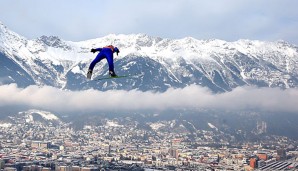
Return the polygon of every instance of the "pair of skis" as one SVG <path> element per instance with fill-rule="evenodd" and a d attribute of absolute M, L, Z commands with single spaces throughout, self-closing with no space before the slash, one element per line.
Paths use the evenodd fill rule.
<path fill-rule="evenodd" d="M 98 77 L 92 80 L 95 81 L 103 80 L 112 79 L 122 78 L 131 77 L 137 77 L 141 75 L 137 74 L 133 74 L 131 75 L 121 75 L 113 77 L 109 76 L 101 77 L 98 78 Z"/>
<path fill-rule="evenodd" d="M 122 75 L 120 76 L 111 77 L 111 76 L 96 78 L 92 80 L 94 81 L 102 80 L 111 79 L 122 78 L 129 77 L 129 75 Z"/>

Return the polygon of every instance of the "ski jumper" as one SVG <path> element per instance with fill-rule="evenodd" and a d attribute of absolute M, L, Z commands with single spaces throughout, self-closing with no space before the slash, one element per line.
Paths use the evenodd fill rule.
<path fill-rule="evenodd" d="M 103 59 L 106 58 L 109 66 L 109 71 L 113 71 L 114 72 L 113 54 L 115 51 L 113 46 L 108 46 L 106 47 L 94 49 L 97 51 L 101 51 L 100 52 L 96 57 L 91 63 L 89 67 L 89 71 L 90 70 L 92 71 L 95 65 Z"/>

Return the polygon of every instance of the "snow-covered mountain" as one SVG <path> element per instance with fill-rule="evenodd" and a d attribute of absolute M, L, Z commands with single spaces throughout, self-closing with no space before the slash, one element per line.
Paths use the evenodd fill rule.
<path fill-rule="evenodd" d="M 17 113 L 20 115 L 22 115 L 26 117 L 26 122 L 34 122 L 34 115 L 38 115 L 39 116 L 45 120 L 52 121 L 59 121 L 59 118 L 54 114 L 50 112 L 38 110 L 33 109 L 26 111 Z"/>
<path fill-rule="evenodd" d="M 47 125 L 58 125 L 62 123 L 62 122 L 59 117 L 52 113 L 47 111 L 32 109 L 24 111 L 20 112 L 19 112 L 16 114 L 11 114 L 3 118 L 0 122 L 0 127 L 8 127 L 12 125 L 13 124 L 19 124 L 21 123 L 26 124 L 24 123 L 36 125 L 40 124 Z"/>
<path fill-rule="evenodd" d="M 220 92 L 229 91 L 236 87 L 246 85 L 254 85 L 260 87 L 280 87 L 285 88 L 298 87 L 298 47 L 283 41 L 273 42 L 267 42 L 255 40 L 240 40 L 233 42 L 229 42 L 214 39 L 210 40 L 199 40 L 189 37 L 181 39 L 165 39 L 157 37 L 153 37 L 143 34 L 121 35 L 110 35 L 100 38 L 78 42 L 66 41 L 54 36 L 43 36 L 37 39 L 29 40 L 11 31 L 0 22 L 0 84 L 16 83 L 21 87 L 25 87 L 29 85 L 48 85 L 64 89 L 77 90 L 93 88 L 101 90 L 120 89 L 128 90 L 135 89 L 144 91 L 148 90 L 163 91 L 170 87 L 184 87 L 191 84 L 195 84 L 210 88 L 213 92 Z M 95 58 L 96 54 L 90 53 L 90 49 L 105 46 L 110 44 L 116 45 L 120 50 L 119 56 L 115 56 L 115 70 L 118 75 L 132 75 L 131 77 L 98 81 L 87 81 L 85 76 L 90 62 Z M 94 77 L 106 75 L 108 69 L 106 61 L 101 61 L 95 68 Z"/>

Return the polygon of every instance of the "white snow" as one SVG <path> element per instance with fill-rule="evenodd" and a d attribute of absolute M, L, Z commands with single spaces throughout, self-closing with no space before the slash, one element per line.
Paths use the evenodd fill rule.
<path fill-rule="evenodd" d="M 28 123 L 34 122 L 33 116 L 32 115 L 28 115 L 26 119 L 24 120 Z"/>
<path fill-rule="evenodd" d="M 12 126 L 12 124 L 10 123 L 0 123 L 0 127 L 8 128 Z"/>
<path fill-rule="evenodd" d="M 23 114 L 28 115 L 28 119 L 27 117 L 26 122 L 31 122 L 33 121 L 33 117 L 32 114 L 38 114 L 42 117 L 47 120 L 59 120 L 59 119 L 55 114 L 45 111 L 38 110 L 32 109 L 27 111 L 18 113 L 21 114 Z"/>
<path fill-rule="evenodd" d="M 82 71 L 78 65 L 74 67 L 71 71 L 76 74 L 84 74 L 84 72 L 82 72 Z"/>
<path fill-rule="evenodd" d="M 165 124 L 158 122 L 154 123 L 153 123 L 149 125 L 152 129 L 156 131 L 157 130 L 160 128 L 165 126 Z"/>
<path fill-rule="evenodd" d="M 176 122 L 177 121 L 173 120 L 170 125 L 171 129 L 172 128 L 175 126 Z"/>
<path fill-rule="evenodd" d="M 91 48 L 101 47 L 112 44 L 120 48 L 120 54 L 115 58 L 122 58 L 128 55 L 135 54 L 143 56 L 149 56 L 156 60 L 161 58 L 169 60 L 179 57 L 182 57 L 186 59 L 195 59 L 199 58 L 207 60 L 212 60 L 211 56 L 221 54 L 231 54 L 237 51 L 246 54 L 250 54 L 257 57 L 259 53 L 265 53 L 286 51 L 287 55 L 292 56 L 297 56 L 297 50 L 293 48 L 281 49 L 279 46 L 279 42 L 264 42 L 256 40 L 243 40 L 243 39 L 233 42 L 229 42 L 217 39 L 203 40 L 198 40 L 191 37 L 188 37 L 180 39 L 164 39 L 143 34 L 119 35 L 111 34 L 104 37 L 77 42 L 67 41 L 61 40 L 63 45 L 70 47 L 69 49 L 63 47 L 50 47 L 41 43 L 40 41 L 34 40 L 28 40 L 11 31 L 6 31 L 5 34 L 1 34 L 0 40 L 3 44 L 0 47 L 11 51 L 7 48 L 12 48 L 22 57 L 26 58 L 30 57 L 31 58 L 48 59 L 54 61 L 68 60 L 77 62 L 86 59 L 92 59 L 97 55 L 89 52 Z M 7 45 L 3 47 L 5 43 Z"/>
<path fill-rule="evenodd" d="M 266 64 L 264 72 L 256 69 L 245 70 L 246 61 L 240 61 L 237 57 L 242 54 L 249 59 L 255 61 L 263 61 L 266 63 L 272 63 L 277 69 L 284 68 L 287 73 L 297 73 L 298 55 L 297 47 L 281 41 L 277 42 L 269 42 L 254 40 L 246 40 L 242 39 L 237 41 L 231 42 L 216 39 L 204 40 L 200 40 L 190 37 L 179 39 L 165 39 L 144 34 L 117 35 L 111 34 L 104 37 L 77 42 L 67 41 L 59 39 L 61 45 L 53 47 L 47 45 L 39 39 L 29 40 L 8 29 L 0 22 L 0 51 L 5 54 L 31 75 L 35 82 L 39 85 L 43 85 L 40 75 L 44 78 L 52 76 L 54 80 L 54 84 L 62 88 L 67 82 L 66 76 L 68 71 L 85 75 L 86 69 L 78 66 L 79 63 L 88 64 L 95 58 L 96 54 L 90 53 L 90 49 L 104 46 L 112 44 L 118 47 L 120 51 L 119 57 L 115 55 L 115 61 L 122 58 L 135 55 L 149 57 L 161 63 L 176 81 L 181 82 L 181 77 L 192 77 L 190 73 L 181 65 L 180 60 L 185 60 L 186 64 L 191 64 L 194 68 L 203 72 L 208 79 L 212 82 L 213 76 L 212 71 L 222 71 L 226 63 L 231 63 L 237 68 L 244 81 L 253 77 L 271 84 L 283 82 L 287 83 L 287 79 L 281 75 L 283 73 L 266 73 Z M 135 64 L 132 62 L 122 66 L 124 70 Z M 63 73 L 52 68 L 62 65 Z M 42 67 L 35 60 L 40 60 L 46 67 Z M 47 68 L 51 69 L 53 73 L 49 74 Z M 269 80 L 269 75 L 277 81 Z M 104 83 L 104 87 L 109 86 Z M 228 74 L 223 76 L 229 77 Z"/>
<path fill-rule="evenodd" d="M 115 121 L 107 121 L 106 124 L 106 126 L 111 127 L 121 127 L 121 125 L 119 125 L 119 123 Z"/>
<path fill-rule="evenodd" d="M 92 129 L 92 126 L 90 125 L 85 125 L 83 129 Z"/>
<path fill-rule="evenodd" d="M 208 123 L 208 126 L 211 128 L 215 128 L 215 126 L 210 123 Z"/>
<path fill-rule="evenodd" d="M 59 118 L 55 115 L 49 112 L 47 112 L 41 111 L 43 112 L 38 112 L 38 114 L 40 114 L 44 119 L 51 120 L 59 120 Z"/>
<path fill-rule="evenodd" d="M 208 123 L 208 125 L 210 128 L 218 130 L 218 128 L 213 125 L 214 124 Z"/>
<path fill-rule="evenodd" d="M 196 130 L 197 130 L 195 126 L 190 122 L 188 122 L 191 126 L 192 124 L 193 129 Z"/>

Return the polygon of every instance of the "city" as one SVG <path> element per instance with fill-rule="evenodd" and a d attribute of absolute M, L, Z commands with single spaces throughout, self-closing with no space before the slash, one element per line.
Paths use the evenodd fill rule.
<path fill-rule="evenodd" d="M 225 139 L 223 135 L 218 135 L 211 131 L 201 130 L 197 136 L 192 137 L 188 131 L 181 126 L 174 129 L 157 129 L 160 131 L 153 131 L 162 126 L 161 122 L 152 124 L 152 130 L 146 130 L 136 126 L 135 121 L 131 121 L 124 125 L 117 120 L 102 119 L 104 124 L 92 125 L 84 125 L 82 129 L 74 129 L 70 123 L 66 123 L 59 120 L 46 123 L 35 119 L 34 120 L 32 115 L 24 115 L 20 114 L 10 118 L 14 123 L 8 123 L 0 122 L 0 168 L 6 170 L 68 170 L 170 170 L 279 170 L 298 170 L 298 155 L 297 142 L 284 137 L 276 136 L 262 142 L 254 143 L 250 142 L 244 143 L 232 143 L 229 138 Z"/>

